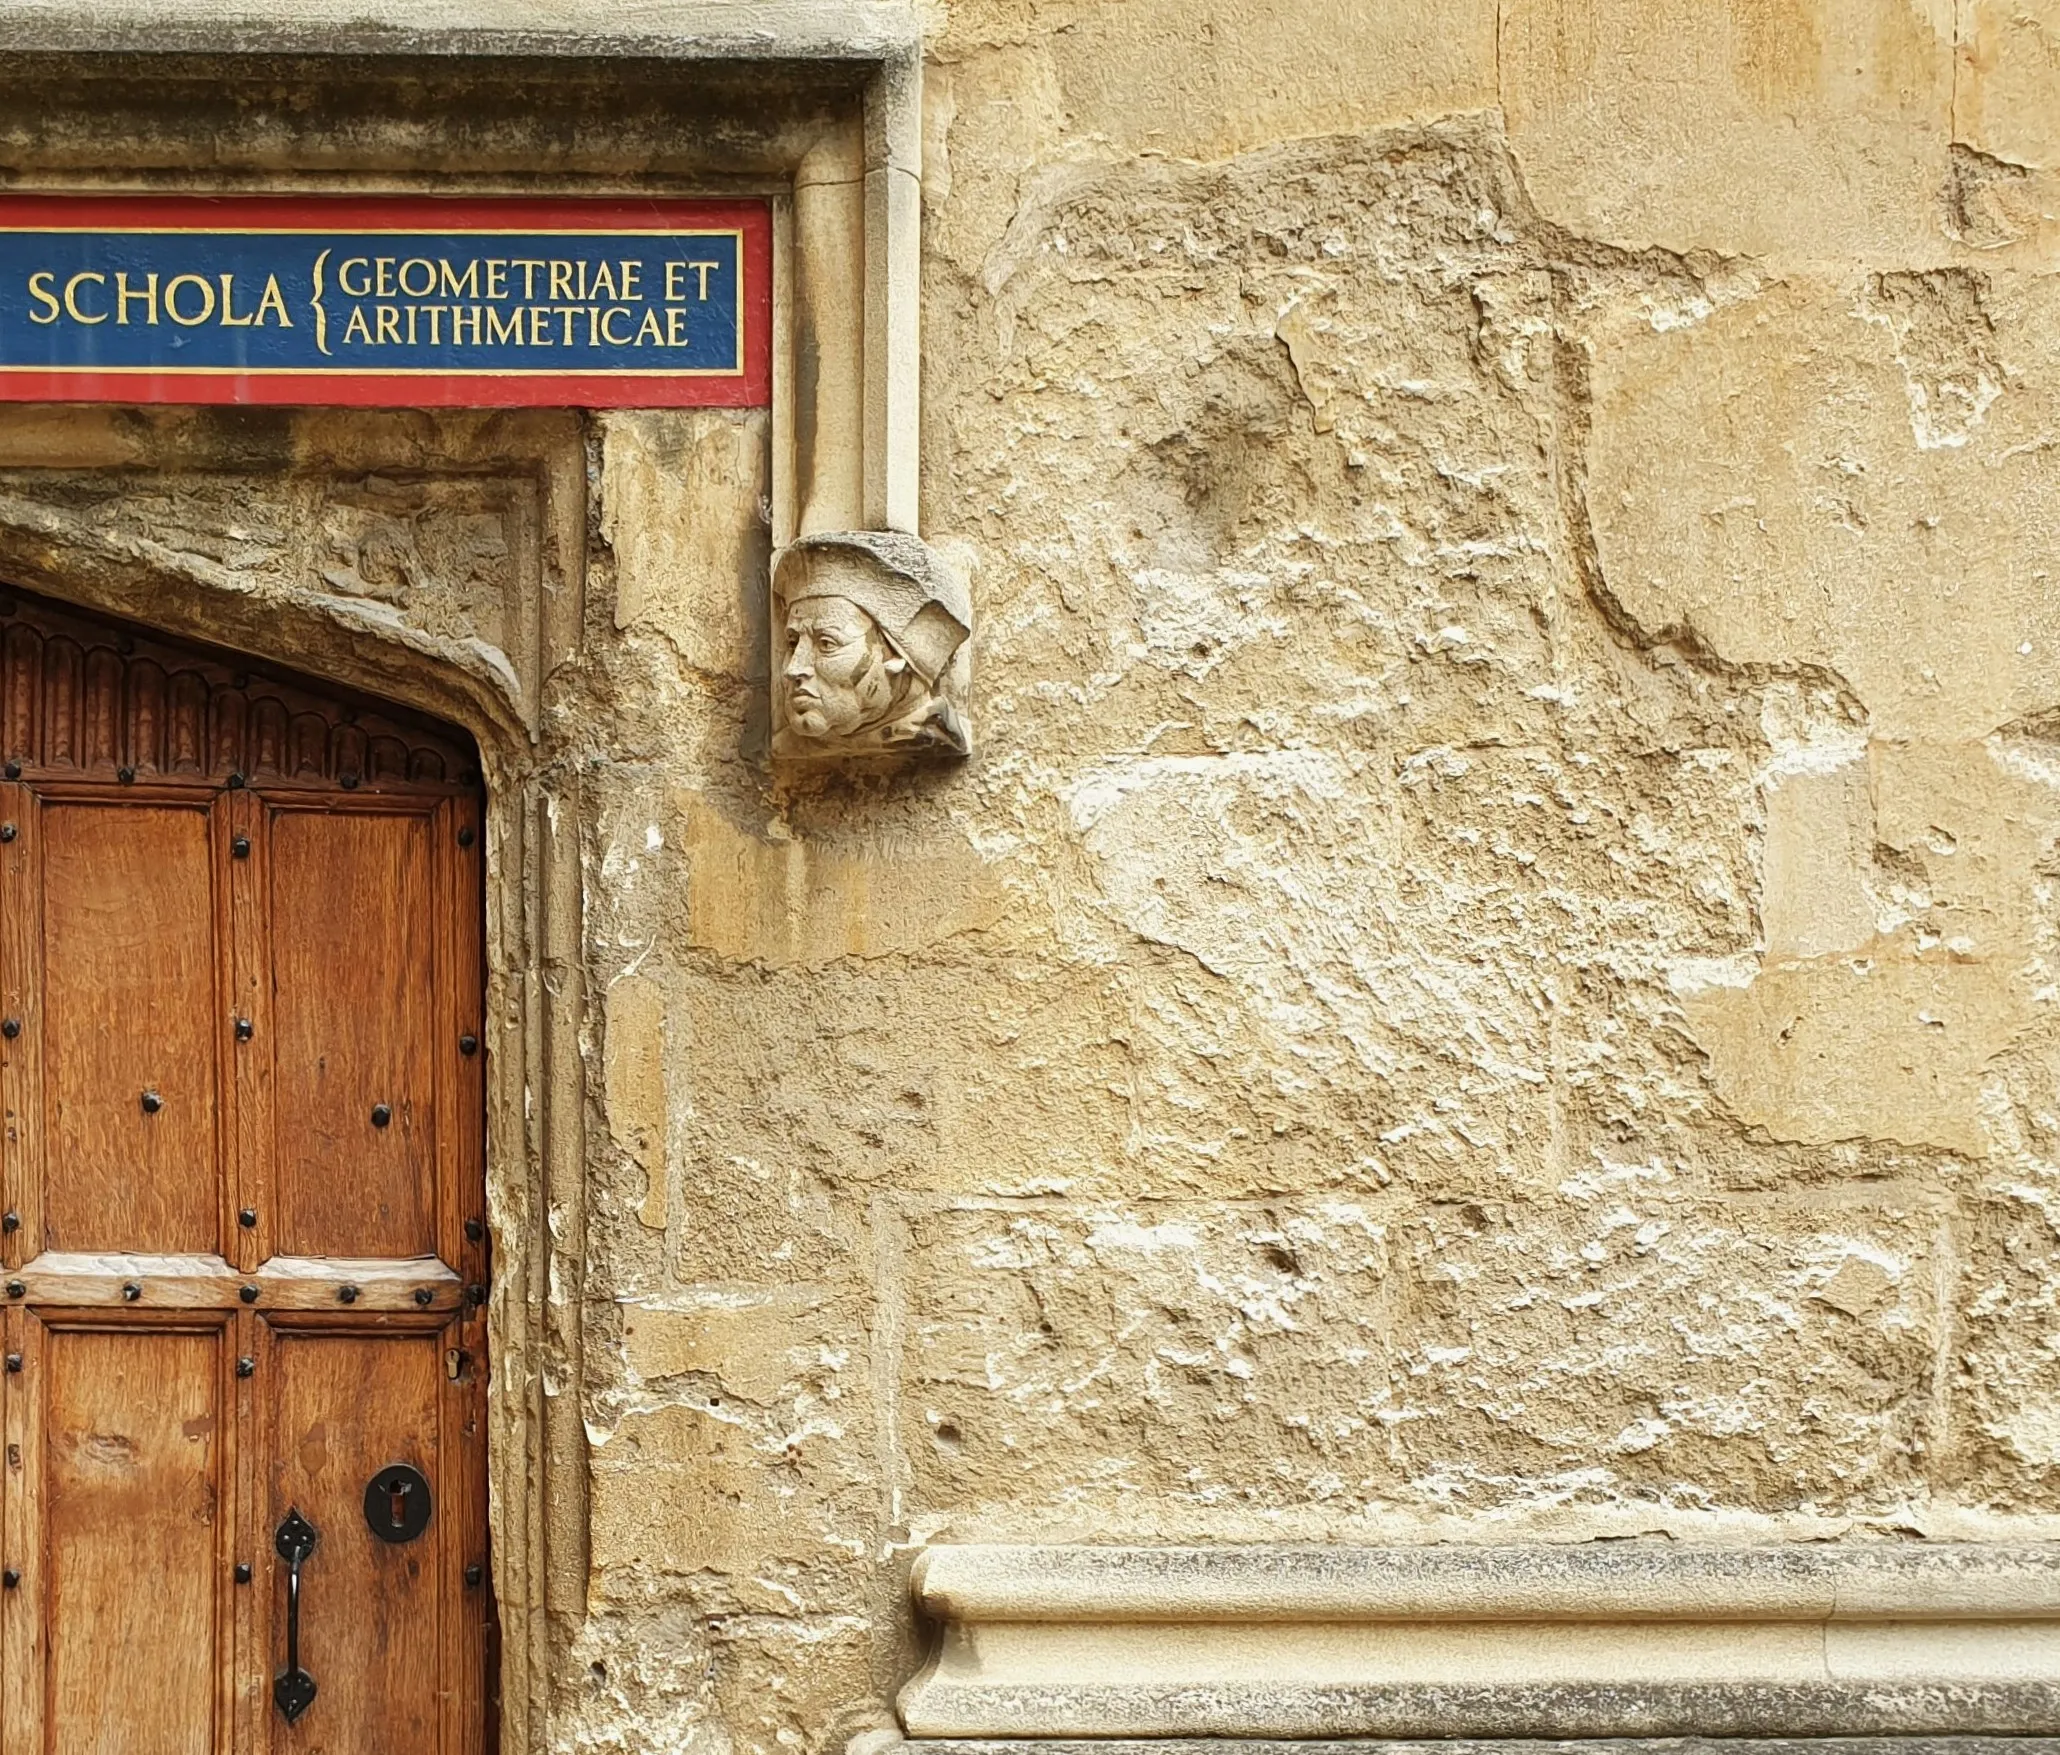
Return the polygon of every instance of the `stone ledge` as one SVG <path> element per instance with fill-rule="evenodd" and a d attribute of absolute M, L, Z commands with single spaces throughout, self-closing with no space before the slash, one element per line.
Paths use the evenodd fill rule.
<path fill-rule="evenodd" d="M 220 0 L 175 9 L 131 0 L 85 5 L 73 0 L 0 0 L 0 39 L 11 53 L 164 53 L 247 57 L 257 55 L 636 57 L 663 60 L 805 60 L 883 62 L 907 59 L 921 42 L 919 16 L 907 0 L 564 0 L 389 0 L 373 19 L 355 0 L 305 0 L 290 11 Z"/>
<path fill-rule="evenodd" d="M 912 1739 L 886 1747 L 878 1755 L 2060 1755 L 2060 1737 L 1945 1735 L 1888 1737 L 1846 1736 L 1759 1738 L 1682 1737 L 1590 1739 L 1511 1738 L 1270 1740 L 1264 1739 Z"/>
<path fill-rule="evenodd" d="M 1611 1543 L 1575 1547 L 1402 1549 L 939 1547 L 919 1558 L 913 1580 L 920 1607 L 942 1624 L 935 1656 L 901 1696 L 903 1725 L 915 1738 L 1679 1737 L 2029 1735 L 2060 1729 L 2060 1548 L 1910 1544 L 1730 1549 Z"/>
<path fill-rule="evenodd" d="M 1530 1620 L 2004 1619 L 2060 1617 L 2060 1543 L 2050 1547 L 1923 1544 L 1717 1548 L 1623 1542 L 1574 1546 L 1377 1548 L 1315 1547 L 1146 1548 L 967 1544 L 932 1547 L 916 1560 L 911 1584 L 925 1613 L 945 1621 L 1248 1621 Z"/>

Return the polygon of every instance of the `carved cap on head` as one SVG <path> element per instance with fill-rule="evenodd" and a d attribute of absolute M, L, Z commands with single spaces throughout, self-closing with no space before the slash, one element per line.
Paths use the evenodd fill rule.
<path fill-rule="evenodd" d="M 813 597 L 842 597 L 865 611 L 928 684 L 934 685 L 970 634 L 971 598 L 964 580 L 919 538 L 902 533 L 861 531 L 818 534 L 802 538 L 783 552 L 775 572 L 774 590 L 783 614 L 788 605 Z"/>

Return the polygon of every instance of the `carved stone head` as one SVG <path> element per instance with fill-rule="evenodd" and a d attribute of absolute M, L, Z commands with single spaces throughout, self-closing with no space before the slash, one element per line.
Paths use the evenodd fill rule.
<path fill-rule="evenodd" d="M 918 538 L 897 533 L 851 532 L 805 537 L 782 554 L 774 580 L 775 715 L 773 752 L 782 758 L 808 760 L 923 753 L 962 757 L 970 749 L 964 704 L 971 611 L 966 585 Z"/>

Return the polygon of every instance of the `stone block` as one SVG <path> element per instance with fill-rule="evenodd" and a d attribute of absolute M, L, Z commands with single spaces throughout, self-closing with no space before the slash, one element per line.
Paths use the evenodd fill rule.
<path fill-rule="evenodd" d="M 751 1431 L 735 1418 L 702 1407 L 675 1406 L 623 1416 L 609 1432 L 591 1436 L 591 1560 L 598 1576 L 634 1571 L 650 1574 L 748 1573 L 769 1553 L 793 1554 L 805 1546 L 784 1523 L 780 1498 L 756 1453 Z"/>
<path fill-rule="evenodd" d="M 2057 405 L 2030 364 L 2056 335 L 2053 297 L 2043 285 L 1957 273 L 1874 277 L 1858 293 L 1792 284 L 1716 306 L 1678 327 L 1632 322 L 1598 336 L 1590 495 L 1605 586 L 1614 603 L 1651 639 L 1689 641 L 1719 663 L 1841 690 L 1845 716 L 1827 733 L 1766 725 L 1775 752 L 1764 782 L 1760 956 L 1678 964 L 1676 986 L 1719 1095 L 1736 1116 L 1783 1140 L 1813 1143 L 1868 1139 L 1982 1155 L 1986 1068 L 2038 1015 L 2037 981 L 2020 956 L 2037 886 L 2060 820 L 2043 726 L 2060 699 L 2060 621 L 2050 587 L 2055 477 L 2042 435 Z M 1667 446 L 1661 430 L 1706 434 L 1696 446 Z"/>
<path fill-rule="evenodd" d="M 1948 199 L 1949 224 L 1964 244 L 1984 257 L 2049 269 L 2060 256 L 2060 95 L 2060 9 L 2050 0 L 1966 0 L 1962 7 L 1954 107 L 1955 163 Z"/>
<path fill-rule="evenodd" d="M 1962 0 L 1959 45 L 1959 73 L 1954 92 L 1954 139 L 1981 153 L 2023 170 L 2060 171 L 2060 5 L 2054 0 Z"/>
<path fill-rule="evenodd" d="M 2051 1516 L 2051 1484 L 2060 1462 L 2060 1186 L 2050 1168 L 2026 1165 L 2019 1175 L 2001 1179 L 1974 1202 L 1964 1233 L 1958 1325 L 1954 1334 L 1952 1447 L 1942 1461 L 1968 1499 L 1996 1511 Z"/>
<path fill-rule="evenodd" d="M 1932 1413 L 1935 1217 L 1886 1200 L 1827 1219 L 1777 1202 L 1693 1203 L 1622 1185 L 1575 1201 L 1417 1207 L 1299 1199 L 1225 1210 L 1195 1203 L 945 1210 L 911 1219 L 903 1428 L 920 1504 L 959 1537 L 1010 1539 L 1094 1519 L 1097 1531 L 1334 1529 L 1344 1515 L 1433 1522 L 1447 1513 L 1588 1521 L 1760 1511 L 1847 1516 L 1906 1494 Z"/>
<path fill-rule="evenodd" d="M 758 1608 L 796 1609 L 804 1602 L 849 1594 L 843 1579 L 872 1511 L 869 1473 L 844 1441 L 843 1421 L 817 1402 L 798 1404 L 770 1418 L 712 1395 L 697 1403 L 637 1407 L 589 1425 L 591 1590 L 605 1600 L 660 1600 L 693 1592 Z"/>
<path fill-rule="evenodd" d="M 707 1374 L 729 1394 L 766 1405 L 799 1378 L 820 1370 L 822 1349 L 833 1339 L 819 1296 L 802 1287 L 784 1287 L 766 1294 L 716 1292 L 686 1303 L 642 1299 L 623 1307 L 622 1357 L 639 1382 L 648 1383 L 685 1374 Z"/>
<path fill-rule="evenodd" d="M 602 416 L 601 534 L 615 560 L 615 626 L 656 636 L 676 648 L 680 660 L 695 670 L 728 680 L 755 680 L 768 549 L 758 510 L 766 494 L 767 415 L 716 410 L 612 411 Z"/>
<path fill-rule="evenodd" d="M 1492 108 L 1495 98 L 1495 7 L 1486 0 L 1365 6 L 1349 0 L 1285 0 L 1259 9 L 1222 0 L 1056 0 L 953 0 L 934 51 L 954 73 L 976 63 L 982 51 L 1034 52 L 1052 67 L 1062 104 L 1043 150 L 1053 154 L 1070 141 L 1093 141 L 1108 155 L 1150 153 L 1213 161 L 1277 141 L 1323 134 L 1350 134 L 1393 123 Z M 962 139 L 952 146 L 957 158 L 987 157 L 994 149 L 985 139 Z"/>
<path fill-rule="evenodd" d="M 2044 440 L 2060 404 L 2041 362 L 2060 339 L 2060 298 L 2044 280 L 1951 273 L 1879 276 L 1862 285 L 1783 283 L 1673 322 L 1633 313 L 1596 332 L 1588 497 L 1606 587 L 1636 627 L 1655 637 L 1679 630 L 1723 661 L 1796 675 L 1813 666 L 1843 681 L 1867 713 L 1873 735 L 1901 740 L 1975 738 L 2060 703 L 2060 603 L 2051 589 L 2060 460 Z"/>
<path fill-rule="evenodd" d="M 608 989 L 606 1015 L 605 1091 L 610 1137 L 645 1173 L 646 1187 L 638 1215 L 644 1225 L 662 1231 L 667 1223 L 670 1107 L 666 1062 L 665 997 L 663 986 L 643 976 L 624 976 Z"/>
<path fill-rule="evenodd" d="M 1941 199 L 1948 172 L 1953 90 L 1953 6 L 1939 0 L 1516 0 L 1502 12 L 1500 86 L 1512 150 L 1541 216 L 1580 235 L 1621 246 L 1760 256 L 1791 263 L 1845 261 L 1897 266 L 1938 262 L 1949 248 Z"/>
<path fill-rule="evenodd" d="M 880 832 L 859 820 L 848 833 L 796 834 L 790 822 L 741 824 L 699 792 L 681 792 L 673 797 L 673 822 L 687 867 L 686 941 L 731 961 L 772 967 L 817 966 L 841 957 L 878 958 L 924 951 L 962 934 L 978 934 L 997 922 L 1010 904 L 1006 864 L 989 860 L 949 821 Z"/>

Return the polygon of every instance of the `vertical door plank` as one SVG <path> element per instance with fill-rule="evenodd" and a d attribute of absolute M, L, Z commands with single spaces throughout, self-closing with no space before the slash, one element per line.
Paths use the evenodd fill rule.
<path fill-rule="evenodd" d="M 221 1024 L 225 1106 L 223 1133 L 230 1150 L 229 1212 L 223 1221 L 232 1264 L 248 1273 L 275 1252 L 277 1194 L 273 1172 L 272 1075 L 274 1040 L 270 937 L 269 817 L 256 795 L 242 789 L 225 793 L 216 811 L 216 868 L 225 874 L 227 928 Z M 256 1213 L 256 1226 L 243 1227 L 238 1216 L 246 1210 Z"/>
<path fill-rule="evenodd" d="M 261 1486 L 267 1428 L 260 1416 L 260 1384 L 268 1363 L 261 1351 L 262 1325 L 254 1312 L 245 1307 L 231 1321 L 234 1357 L 251 1362 L 249 1375 L 237 1368 L 232 1390 L 237 1440 L 234 1460 L 228 1562 L 232 1585 L 232 1605 L 229 1618 L 232 1748 L 239 1755 L 253 1755 L 267 1747 L 265 1714 L 269 1704 L 270 1654 L 262 1611 L 262 1581 L 269 1577 L 263 1561 L 270 1548 L 269 1532 L 263 1528 Z M 251 1566 L 251 1580 L 239 1585 L 233 1582 L 237 1563 Z"/>
<path fill-rule="evenodd" d="M 442 1256 L 471 1285 L 487 1281 L 489 1245 L 484 1198 L 486 1022 L 485 1018 L 484 855 L 482 814 L 478 798 L 463 798 L 450 804 L 439 934 L 442 1037 L 437 1045 L 439 1068 L 446 1072 L 449 1095 L 439 1125 L 447 1127 L 454 1147 L 439 1170 L 446 1219 Z"/>
<path fill-rule="evenodd" d="M 477 797 L 448 800 L 438 820 L 437 1038 L 435 1051 L 439 1082 L 439 1137 L 440 1253 L 470 1285 L 487 1283 L 491 1253 L 484 1204 L 484 855 L 482 813 Z M 443 1404 L 445 1481 L 452 1531 L 444 1573 L 444 1663 L 456 1683 L 446 1701 L 446 1748 L 456 1755 L 482 1755 L 487 1720 L 488 1650 L 493 1630 L 493 1600 L 487 1544 L 486 1470 L 483 1422 L 485 1310 L 468 1304 L 465 1317 L 446 1332 Z M 479 1583 L 467 1585 L 465 1571 L 479 1567 Z"/>
<path fill-rule="evenodd" d="M 58 1249 L 206 1253 L 219 1248 L 215 1053 L 217 989 L 208 815 L 200 806 L 52 803 L 42 810 L 44 898 L 44 1058 L 47 1150 L 63 1174 L 47 1177 L 43 1195 L 44 1245 Z"/>
<path fill-rule="evenodd" d="M 434 969 L 430 819 L 422 815 L 277 810 L 271 832 L 275 1039 L 273 1098 L 279 1191 L 276 1248 L 289 1255 L 410 1257 L 435 1253 L 435 1087 L 430 1048 Z M 382 1127 L 373 1120 L 380 1105 L 388 1118 Z"/>
<path fill-rule="evenodd" d="M 239 1483 L 245 1468 L 246 1443 L 235 1364 L 240 1313 L 221 1316 L 213 1333 L 214 1407 L 219 1410 L 213 1498 L 213 1535 L 209 1580 L 213 1597 L 214 1661 L 209 1679 L 214 1692 L 214 1720 L 217 1750 L 235 1750 L 239 1677 L 235 1664 L 238 1593 L 233 1583 L 233 1558 L 243 1527 Z"/>
<path fill-rule="evenodd" d="M 0 1016 L 17 1021 L 21 1032 L 11 1040 L 0 1036 L 0 1190 L 0 1201 L 18 1217 L 16 1229 L 0 1234 L 0 1261 L 14 1269 L 41 1247 L 42 1219 L 43 1006 L 42 995 L 43 927 L 40 814 L 34 795 L 20 784 L 0 783 Z"/>
<path fill-rule="evenodd" d="M 49 1755 L 215 1755 L 219 1747 L 218 1692 L 223 1656 L 218 1617 L 219 1519 L 223 1504 L 220 1384 L 222 1332 L 130 1328 L 50 1329 L 45 1340 L 45 1410 Z"/>
<path fill-rule="evenodd" d="M 455 847 L 456 813 L 454 802 L 445 800 L 432 817 L 431 947 L 433 966 L 430 1063 L 434 1086 L 436 1158 L 434 1172 L 436 1253 L 453 1266 L 463 1261 L 461 1220 L 455 1209 L 458 1190 L 457 1167 L 462 1146 L 457 1127 L 460 1080 L 456 1039 L 459 1028 L 456 966 L 457 948 L 449 925 L 459 850 Z"/>
<path fill-rule="evenodd" d="M 443 1660 L 441 1596 L 453 1540 L 440 1440 L 441 1337 L 435 1329 L 371 1334 L 309 1328 L 277 1331 L 272 1339 L 274 1424 L 267 1517 L 274 1523 L 295 1506 L 319 1531 L 319 1545 L 303 1569 L 302 1657 L 320 1692 L 306 1715 L 290 1728 L 274 1716 L 271 1747 L 303 1755 L 444 1755 L 442 1697 L 451 1684 Z M 372 1535 L 364 1516 L 365 1487 L 380 1467 L 410 1462 L 432 1482 L 439 1502 L 427 1530 L 410 1544 L 390 1544 Z M 286 1567 L 275 1561 L 271 1601 L 275 1666 L 282 1662 Z"/>
<path fill-rule="evenodd" d="M 0 1748 L 8 1755 L 40 1755 L 45 1746 L 45 1655 L 44 1591 L 47 1571 L 43 1544 L 44 1456 L 42 1439 L 44 1387 L 47 1375 L 43 1327 L 30 1313 L 13 1306 L 4 1313 L 5 1351 L 23 1355 L 24 1370 L 5 1376 L 5 1439 L 4 1506 L 0 1506 L 0 1563 L 19 1572 L 17 1589 L 0 1592 L 0 1653 L 4 1653 L 5 1676 L 0 1676 Z"/>
<path fill-rule="evenodd" d="M 489 1704 L 490 1646 L 496 1632 L 487 1521 L 487 1479 L 484 1410 L 485 1312 L 476 1310 L 444 1332 L 446 1366 L 443 1407 L 446 1490 L 451 1502 L 444 1584 L 449 1634 L 445 1643 L 454 1679 L 446 1746 L 455 1755 L 485 1755 Z M 478 1566 L 478 1583 L 467 1583 L 467 1570 Z"/>

